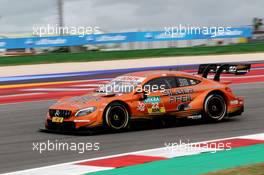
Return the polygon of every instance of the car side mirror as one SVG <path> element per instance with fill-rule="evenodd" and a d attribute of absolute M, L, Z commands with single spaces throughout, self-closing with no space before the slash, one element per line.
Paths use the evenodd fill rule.
<path fill-rule="evenodd" d="M 147 99 L 147 92 L 145 91 L 141 91 L 143 92 L 138 92 L 139 97 L 139 101 L 143 101 L 143 100 Z"/>

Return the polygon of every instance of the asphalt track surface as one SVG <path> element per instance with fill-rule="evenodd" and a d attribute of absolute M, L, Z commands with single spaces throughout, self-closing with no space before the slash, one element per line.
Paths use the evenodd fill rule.
<path fill-rule="evenodd" d="M 264 120 L 264 83 L 256 83 L 252 84 L 248 84 L 232 85 L 236 95 L 244 96 L 246 100 L 245 109 L 243 116 L 230 119 L 220 123 L 201 123 L 200 121 L 186 122 L 180 122 L 177 126 L 166 128 L 139 129 L 121 133 L 102 133 L 91 135 L 69 135 L 55 134 L 39 132 L 38 130 L 44 121 L 44 117 L 49 105 L 54 101 L 31 102 L 11 104 L 0 105 L 1 120 L 0 125 L 0 173 L 14 171 L 72 161 L 97 157 L 158 147 L 163 147 L 165 142 L 179 142 L 180 140 L 193 142 L 228 137 L 259 133 L 263 132 Z M 32 144 L 38 142 L 47 142 L 47 140 L 71 143 L 86 142 L 100 142 L 100 151 L 88 151 L 83 154 L 80 154 L 74 151 L 53 151 L 41 153 L 32 150 L 33 148 Z"/>

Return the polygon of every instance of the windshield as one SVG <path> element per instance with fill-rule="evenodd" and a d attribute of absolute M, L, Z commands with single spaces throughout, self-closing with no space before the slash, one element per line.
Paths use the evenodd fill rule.
<path fill-rule="evenodd" d="M 120 76 L 122 77 L 118 77 L 112 80 L 110 83 L 100 86 L 97 92 L 106 93 L 129 93 L 136 89 L 137 86 L 141 84 L 144 80 L 146 78 L 141 77 L 127 76 Z"/>

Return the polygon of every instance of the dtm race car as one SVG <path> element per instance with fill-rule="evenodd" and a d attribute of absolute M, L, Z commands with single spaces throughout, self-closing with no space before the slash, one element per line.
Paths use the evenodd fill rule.
<path fill-rule="evenodd" d="M 60 100 L 49 108 L 45 122 L 45 126 L 46 130 L 65 131 L 87 129 L 100 126 L 114 130 L 121 130 L 129 127 L 132 120 L 141 119 L 153 119 L 162 118 L 166 116 L 177 118 L 204 119 L 217 122 L 222 120 L 227 117 L 241 115 L 244 110 L 244 102 L 242 97 L 236 97 L 228 85 L 228 82 L 220 82 L 220 75 L 223 73 L 236 74 L 244 74 L 250 71 L 250 65 L 215 65 L 200 65 L 197 73 L 203 75 L 197 75 L 171 70 L 160 70 L 136 72 L 126 74 L 115 78 L 107 84 L 101 86 L 93 93 L 75 97 L 66 97 Z M 210 74 L 214 74 L 213 79 L 206 78 Z"/>

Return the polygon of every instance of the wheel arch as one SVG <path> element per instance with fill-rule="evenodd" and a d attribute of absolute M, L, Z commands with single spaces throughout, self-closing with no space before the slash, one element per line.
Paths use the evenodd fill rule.
<path fill-rule="evenodd" d="M 207 98 L 212 94 L 216 94 L 221 95 L 224 99 L 226 103 L 226 104 L 228 108 L 228 99 L 224 92 L 218 89 L 214 89 L 209 91 L 209 90 L 202 93 L 197 96 L 190 102 L 190 106 L 192 106 L 196 109 L 200 109 L 202 112 L 204 109 L 204 105 Z"/>
<path fill-rule="evenodd" d="M 215 94 L 219 95 L 223 97 L 225 101 L 227 106 L 228 106 L 228 98 L 224 92 L 218 89 L 217 90 L 213 90 L 209 92 L 206 96 L 204 100 L 204 102 L 205 104 L 205 100 L 207 99 L 207 97 L 213 94 Z"/>
<path fill-rule="evenodd" d="M 222 96 L 223 96 L 224 100 L 225 100 L 226 104 L 228 104 L 227 101 L 228 101 L 227 97 L 224 92 L 218 89 L 214 89 L 212 90 L 208 90 L 203 92 L 198 95 L 190 102 L 190 106 L 192 106 L 196 109 L 204 110 L 202 109 L 204 109 L 204 105 L 205 101 L 209 95 L 210 96 L 212 94 L 218 94 Z"/>
<path fill-rule="evenodd" d="M 107 109 L 111 104 L 115 103 L 119 103 L 123 105 L 124 105 L 127 110 L 129 114 L 130 117 L 131 115 L 131 110 L 128 104 L 125 102 L 121 100 L 113 100 L 115 101 L 111 101 L 108 105 L 106 105 L 104 109 L 102 119 L 103 117 L 103 124 L 105 124 L 105 114 Z"/>
<path fill-rule="evenodd" d="M 220 90 L 216 89 L 217 90 L 213 90 L 211 91 L 205 96 L 203 104 L 203 110 L 202 114 L 203 113 L 202 115 L 205 115 L 206 111 L 205 113 L 205 106 L 206 100 L 209 96 L 215 94 L 213 95 L 218 95 L 222 97 L 223 97 L 226 107 L 226 112 L 223 118 L 227 115 L 228 111 L 228 98 L 224 92 Z M 211 119 L 209 120 L 215 121 L 217 120 L 213 120 Z M 221 117 L 221 119 L 219 121 L 223 119 Z"/>

